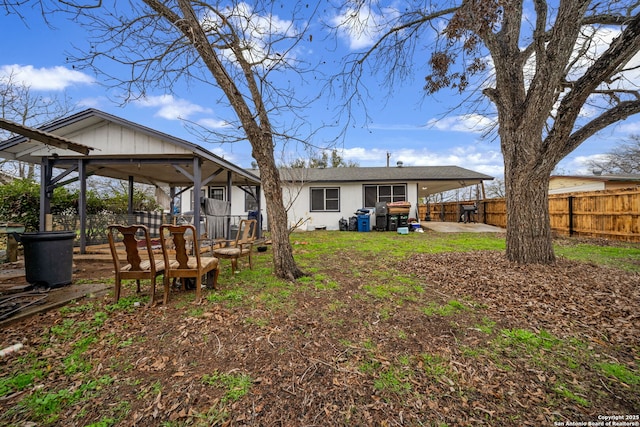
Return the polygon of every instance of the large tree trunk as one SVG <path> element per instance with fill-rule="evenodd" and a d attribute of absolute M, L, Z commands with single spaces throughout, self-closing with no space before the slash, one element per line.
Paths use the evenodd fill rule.
<path fill-rule="evenodd" d="M 160 13 L 170 22 L 177 26 L 193 44 L 236 113 L 252 147 L 252 154 L 260 169 L 262 189 L 265 195 L 268 223 L 270 227 L 273 253 L 274 273 L 277 277 L 287 280 L 294 280 L 304 275 L 295 262 L 289 236 L 287 216 L 283 200 L 279 173 L 275 162 L 273 134 L 267 110 L 254 66 L 245 57 L 245 45 L 241 39 L 234 37 L 238 35 L 232 28 L 221 38 L 229 38 L 227 48 L 234 52 L 236 64 L 242 69 L 248 92 L 244 93 L 232 78 L 224 67 L 223 62 L 218 55 L 222 55 L 210 42 L 194 10 L 191 2 L 187 0 L 177 0 L 184 15 L 184 19 L 177 15 L 163 2 L 156 0 L 144 0 L 147 4 Z M 235 34 L 232 38 L 229 34 Z"/>
<path fill-rule="evenodd" d="M 518 170 L 505 170 L 507 221 L 506 253 L 509 260 L 521 263 L 538 263 L 547 264 L 555 261 L 549 217 L 548 194 L 549 175 L 543 172 L 522 168 Z"/>
<path fill-rule="evenodd" d="M 253 155 L 259 165 L 261 182 L 266 201 L 267 218 L 271 233 L 274 268 L 274 274 L 280 278 L 292 281 L 304 275 L 295 262 L 289 236 L 289 231 L 287 214 L 283 200 L 279 172 L 276 165 L 272 147 L 272 143 L 265 135 L 260 144 L 253 144 Z"/>
<path fill-rule="evenodd" d="M 535 125 L 530 124 L 536 120 L 530 117 L 510 121 L 508 125 L 505 120 L 501 129 L 501 142 L 504 159 L 507 221 L 506 255 L 509 260 L 525 264 L 532 263 L 547 264 L 555 261 L 549 216 L 548 193 L 550 175 L 557 162 L 551 152 L 545 149 Z"/>

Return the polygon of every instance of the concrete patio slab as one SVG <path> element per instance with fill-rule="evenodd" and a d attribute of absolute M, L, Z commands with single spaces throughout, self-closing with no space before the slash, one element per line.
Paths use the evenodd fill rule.
<path fill-rule="evenodd" d="M 457 232 L 474 232 L 479 233 L 483 232 L 496 233 L 505 232 L 507 231 L 503 228 L 481 223 L 465 223 L 445 222 L 421 221 L 421 228 L 439 232 L 448 233 Z"/>

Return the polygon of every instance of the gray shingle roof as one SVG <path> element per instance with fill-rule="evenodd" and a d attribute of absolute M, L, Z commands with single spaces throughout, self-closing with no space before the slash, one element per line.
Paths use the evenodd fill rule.
<path fill-rule="evenodd" d="M 446 181 L 457 180 L 493 180 L 493 177 L 467 169 L 456 166 L 405 166 L 403 167 L 349 167 L 327 168 L 308 168 L 298 169 L 284 168 L 280 170 L 281 178 L 286 181 L 341 182 L 374 182 L 435 181 L 442 180 Z"/>

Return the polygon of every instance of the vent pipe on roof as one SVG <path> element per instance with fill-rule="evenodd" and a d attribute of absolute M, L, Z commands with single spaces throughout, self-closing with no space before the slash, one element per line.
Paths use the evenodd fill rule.
<path fill-rule="evenodd" d="M 602 175 L 602 170 L 600 169 L 595 169 L 593 170 L 592 171 L 593 175 L 599 176 Z"/>

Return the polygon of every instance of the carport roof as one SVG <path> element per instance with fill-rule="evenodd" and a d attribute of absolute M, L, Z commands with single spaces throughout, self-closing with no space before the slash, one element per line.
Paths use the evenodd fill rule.
<path fill-rule="evenodd" d="M 191 162 L 196 158 L 202 160 L 201 173 L 203 185 L 226 185 L 229 172 L 233 185 L 259 185 L 260 181 L 257 176 L 195 144 L 129 121 L 96 109 L 88 109 L 42 126 L 37 129 L 41 134 L 51 134 L 65 140 L 91 149 L 86 155 L 67 149 L 62 145 L 47 145 L 28 136 L 17 136 L 0 143 L 0 156 L 8 159 L 40 164 L 43 158 L 55 158 L 58 165 L 85 159 L 87 175 L 91 174 L 125 180 L 132 176 L 136 182 L 158 185 L 163 183 L 174 186 L 185 187 L 193 185 Z"/>

